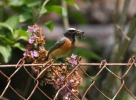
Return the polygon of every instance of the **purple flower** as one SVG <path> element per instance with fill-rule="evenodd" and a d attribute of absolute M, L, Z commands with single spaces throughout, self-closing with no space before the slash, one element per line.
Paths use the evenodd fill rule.
<path fill-rule="evenodd" d="M 62 81 L 62 79 L 60 78 L 58 78 L 57 81 L 60 85 Z"/>
<path fill-rule="evenodd" d="M 63 76 L 60 77 L 62 78 L 58 78 L 57 81 L 58 84 L 62 84 L 63 80 L 65 77 Z"/>
<path fill-rule="evenodd" d="M 77 60 L 76 62 L 77 55 L 73 54 L 72 53 L 70 60 L 69 58 L 68 63 L 72 64 L 73 65 L 77 65 Z"/>
<path fill-rule="evenodd" d="M 63 96 L 63 100 L 70 100 L 71 93 L 69 92 L 68 92 Z"/>
<path fill-rule="evenodd" d="M 75 60 L 74 59 L 70 59 L 68 62 L 71 64 L 74 64 L 75 62 Z"/>
<path fill-rule="evenodd" d="M 38 29 L 39 28 L 35 27 L 36 28 L 29 26 L 28 27 L 27 33 L 28 32 L 34 33 L 38 31 Z"/>
<path fill-rule="evenodd" d="M 38 37 L 36 36 L 31 36 L 29 39 L 29 43 L 31 44 L 35 42 Z"/>
<path fill-rule="evenodd" d="M 38 52 L 35 50 L 33 51 L 31 51 L 30 54 L 32 58 L 37 57 L 39 56 Z"/>
<path fill-rule="evenodd" d="M 36 69 L 32 70 L 36 73 L 38 72 L 38 69 Z"/>
<path fill-rule="evenodd" d="M 33 32 L 33 27 L 29 26 L 28 27 L 27 33 L 28 32 Z"/>
<path fill-rule="evenodd" d="M 72 59 L 76 59 L 77 55 L 73 54 L 71 56 Z"/>
<path fill-rule="evenodd" d="M 38 30 L 38 28 L 33 28 L 33 32 L 36 33 Z"/>
<path fill-rule="evenodd" d="M 75 59 L 71 59 L 67 62 L 73 65 L 77 65 L 77 61 Z"/>
<path fill-rule="evenodd" d="M 77 91 L 73 89 L 71 90 L 73 93 Z"/>
<path fill-rule="evenodd" d="M 26 52 L 24 52 L 23 55 L 25 58 L 27 56 Z"/>
<path fill-rule="evenodd" d="M 37 51 L 35 49 L 33 52 L 34 57 L 38 57 L 39 55 Z"/>
<path fill-rule="evenodd" d="M 29 39 L 29 43 L 32 44 L 35 40 L 35 38 L 34 37 L 30 37 Z"/>
<path fill-rule="evenodd" d="M 26 50 L 23 54 L 24 57 L 27 57 L 30 52 L 27 48 Z"/>

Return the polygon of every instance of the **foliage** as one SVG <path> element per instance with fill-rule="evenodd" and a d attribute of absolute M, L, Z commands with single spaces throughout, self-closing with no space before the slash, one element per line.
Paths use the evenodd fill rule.
<path fill-rule="evenodd" d="M 22 49 L 20 50 L 25 50 L 23 45 L 18 41 L 21 40 L 26 40 L 28 39 L 28 35 L 23 29 L 19 28 L 17 28 L 17 27 L 19 23 L 19 17 L 15 15 L 9 18 L 4 22 L 0 22 L 0 26 L 3 27 L 0 31 L 0 36 L 1 42 L 0 47 L 1 51 L 0 52 L 3 57 L 4 62 L 8 62 L 11 57 L 12 48 L 16 47 L 17 48 Z"/>

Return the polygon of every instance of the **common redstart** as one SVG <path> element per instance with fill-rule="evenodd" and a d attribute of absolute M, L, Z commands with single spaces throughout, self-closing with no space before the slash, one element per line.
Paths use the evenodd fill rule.
<path fill-rule="evenodd" d="M 45 60 L 52 60 L 50 59 L 58 60 L 58 59 L 63 57 L 67 55 L 73 48 L 75 45 L 75 36 L 79 36 L 79 38 L 85 37 L 84 36 L 84 32 L 78 29 L 73 28 L 69 28 L 64 34 L 64 36 L 53 45 L 49 51 Z"/>

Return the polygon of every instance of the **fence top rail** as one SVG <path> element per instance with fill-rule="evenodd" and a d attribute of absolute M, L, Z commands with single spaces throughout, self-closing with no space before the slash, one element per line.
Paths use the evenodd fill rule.
<path fill-rule="evenodd" d="M 126 66 L 129 64 L 127 63 L 106 63 L 107 66 Z M 80 66 L 97 66 L 97 67 L 102 63 L 80 63 Z M 0 65 L 0 68 L 4 68 L 11 67 L 19 66 L 21 65 L 13 64 L 7 64 L 3 65 Z M 34 66 L 43 66 L 46 64 L 23 64 L 23 66 L 27 67 Z M 53 66 L 66 65 L 70 65 L 68 64 L 54 63 Z M 133 64 L 136 66 L 136 63 Z M 47 65 L 48 65 L 48 64 L 47 63 Z"/>

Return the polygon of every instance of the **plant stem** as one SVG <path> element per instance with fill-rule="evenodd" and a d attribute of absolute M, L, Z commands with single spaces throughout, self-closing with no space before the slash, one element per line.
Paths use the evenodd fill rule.
<path fill-rule="evenodd" d="M 64 17 L 63 16 L 63 20 L 64 28 L 67 29 L 69 28 L 69 23 L 68 16 Z M 65 10 L 68 14 L 67 8 L 67 4 L 64 0 L 60 1 L 62 2 L 62 6 Z"/>
<path fill-rule="evenodd" d="M 49 2 L 49 0 L 45 0 L 40 10 Z"/>
<path fill-rule="evenodd" d="M 40 12 L 45 6 L 49 1 L 50 0 L 45 0 L 43 4 L 39 9 L 38 11 L 38 15 L 36 17 L 34 21 L 35 22 L 41 17 Z"/>

